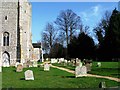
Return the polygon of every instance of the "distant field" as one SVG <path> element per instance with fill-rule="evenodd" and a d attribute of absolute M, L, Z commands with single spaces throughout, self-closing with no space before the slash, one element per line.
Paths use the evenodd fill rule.
<path fill-rule="evenodd" d="M 119 63 L 117 62 L 101 62 L 101 67 L 97 67 L 97 62 L 93 62 L 92 64 L 92 68 L 91 72 L 88 73 L 102 75 L 106 76 L 110 76 L 120 78 L 120 61 Z M 53 65 L 61 67 L 67 68 L 71 70 L 75 70 L 75 66 L 73 66 L 69 65 L 65 66 L 62 64 L 56 64 L 58 63 L 54 64 Z"/>
<path fill-rule="evenodd" d="M 43 68 L 38 67 L 36 68 L 25 68 L 23 72 L 17 73 L 19 72 L 15 72 L 16 69 L 12 67 L 8 67 L 10 68 L 3 68 L 2 77 L 2 87 L 5 88 L 97 88 L 99 87 L 99 83 L 103 81 L 107 82 L 106 83 L 107 88 L 108 87 L 112 87 L 120 85 L 120 83 L 113 81 L 105 79 L 95 78 L 91 77 L 87 77 L 75 78 L 74 74 L 69 73 L 58 69 L 53 68 L 48 72 L 43 71 Z M 24 75 L 24 71 L 29 70 L 27 69 L 33 70 L 35 79 L 34 81 L 25 81 Z"/>

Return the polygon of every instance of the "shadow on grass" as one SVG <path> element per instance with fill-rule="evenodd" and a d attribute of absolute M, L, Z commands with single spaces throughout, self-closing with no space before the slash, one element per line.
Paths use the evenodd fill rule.
<path fill-rule="evenodd" d="M 20 80 L 25 80 L 25 78 L 20 78 Z"/>
<path fill-rule="evenodd" d="M 41 70 L 38 71 L 45 71 L 41 69 Z"/>
<path fill-rule="evenodd" d="M 113 76 L 117 76 L 117 78 L 120 78 L 120 74 L 110 74 Z"/>
<path fill-rule="evenodd" d="M 16 72 L 16 70 L 12 70 L 15 72 Z"/>
<path fill-rule="evenodd" d="M 75 76 L 61 76 L 61 78 L 75 78 Z"/>
<path fill-rule="evenodd" d="M 92 69 L 92 71 L 96 71 L 97 69 L 98 73 L 100 71 L 113 71 L 118 70 L 119 72 L 120 68 L 94 68 L 96 69 Z"/>
<path fill-rule="evenodd" d="M 75 76 L 65 76 L 65 78 L 75 78 Z"/>

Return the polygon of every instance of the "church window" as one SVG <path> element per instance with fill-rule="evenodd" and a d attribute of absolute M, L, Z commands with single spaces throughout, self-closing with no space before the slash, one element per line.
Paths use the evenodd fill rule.
<path fill-rule="evenodd" d="M 3 46 L 9 46 L 9 33 L 8 32 L 4 32 L 3 35 Z"/>

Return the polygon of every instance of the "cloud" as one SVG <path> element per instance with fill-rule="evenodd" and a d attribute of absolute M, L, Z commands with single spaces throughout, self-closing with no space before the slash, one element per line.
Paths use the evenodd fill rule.
<path fill-rule="evenodd" d="M 82 19 L 83 22 L 86 23 L 91 23 L 90 26 L 94 26 L 91 24 L 93 24 L 97 23 L 100 19 L 102 15 L 101 15 L 103 11 L 103 10 L 102 6 L 98 4 L 98 5 L 93 6 L 88 9 L 81 12 L 79 14 Z"/>
<path fill-rule="evenodd" d="M 83 20 L 88 21 L 88 16 L 86 12 L 82 12 L 81 11 L 80 16 L 82 16 Z"/>
<path fill-rule="evenodd" d="M 92 13 L 94 14 L 91 15 L 98 16 L 100 14 L 101 10 L 101 6 L 99 5 L 95 5 L 97 6 L 94 6 L 90 9 L 92 9 Z"/>

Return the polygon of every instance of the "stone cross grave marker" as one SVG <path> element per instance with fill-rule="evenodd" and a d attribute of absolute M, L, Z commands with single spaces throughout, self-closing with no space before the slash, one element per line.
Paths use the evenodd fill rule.
<path fill-rule="evenodd" d="M 22 64 L 18 64 L 17 67 L 16 72 L 22 72 L 23 70 L 23 65 Z"/>
<path fill-rule="evenodd" d="M 28 70 L 26 71 L 25 72 L 25 80 L 34 80 L 33 70 L 32 72 L 32 70 Z"/>
<path fill-rule="evenodd" d="M 75 69 L 75 77 L 80 77 L 88 75 L 87 74 L 87 70 L 86 66 L 81 66 L 83 67 L 77 66 Z"/>
<path fill-rule="evenodd" d="M 49 71 L 50 69 L 50 65 L 47 63 L 45 63 L 44 67 L 44 71 Z"/>

